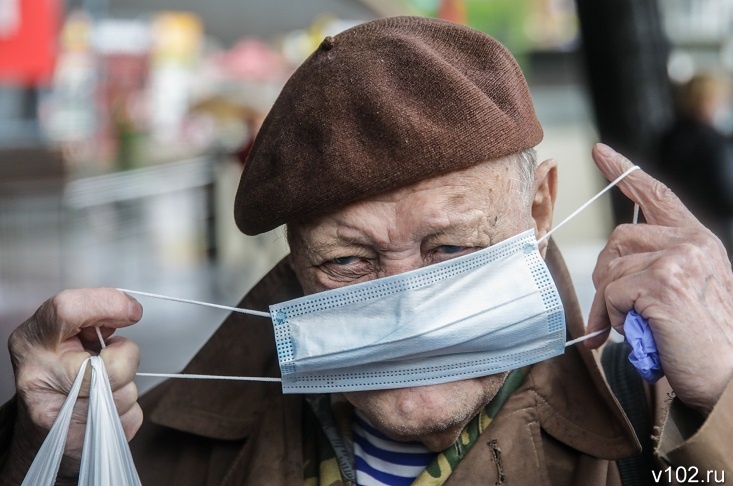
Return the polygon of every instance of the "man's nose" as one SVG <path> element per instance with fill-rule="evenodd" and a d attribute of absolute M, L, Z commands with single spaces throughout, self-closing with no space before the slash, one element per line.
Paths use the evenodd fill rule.
<path fill-rule="evenodd" d="M 425 264 L 420 254 L 412 255 L 380 259 L 378 277 L 381 278 L 399 274 L 420 268 Z"/>

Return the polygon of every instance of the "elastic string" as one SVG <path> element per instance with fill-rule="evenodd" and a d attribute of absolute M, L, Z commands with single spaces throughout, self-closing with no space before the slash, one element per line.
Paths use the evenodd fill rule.
<path fill-rule="evenodd" d="M 586 340 L 601 334 L 611 329 L 611 327 L 609 326 L 605 328 L 580 337 L 567 342 L 566 341 L 565 347 L 567 347 Z M 639 213 L 640 207 L 638 203 L 635 203 L 634 206 L 633 219 L 632 224 L 638 224 Z M 627 171 L 626 175 L 631 172 L 633 168 Z M 618 178 L 614 183 L 614 184 L 618 182 Z M 639 168 L 636 165 L 635 168 Z"/>
<path fill-rule="evenodd" d="M 638 166 L 633 166 L 619 176 L 593 197 L 569 215 L 543 236 L 536 241 L 539 243 L 548 238 L 557 230 L 576 216 L 609 190 L 615 186 L 632 172 L 641 168 Z M 565 347 L 573 345 L 592 338 L 608 331 L 610 326 L 605 328 L 566 342 Z M 633 223 L 636 224 L 638 220 L 639 210 L 639 205 L 635 203 L 634 210 Z"/>
<path fill-rule="evenodd" d="M 100 329 L 100 327 L 96 326 L 95 329 L 102 349 L 106 348 L 106 345 L 102 336 Z"/>
<path fill-rule="evenodd" d="M 605 328 L 585 335 L 575 339 L 569 341 L 565 343 L 565 348 L 599 335 L 609 330 L 610 330 L 610 326 Z"/>
<path fill-rule="evenodd" d="M 539 243 L 548 238 L 557 230 L 594 202 L 609 190 L 615 186 L 628 175 L 634 171 L 641 168 L 638 166 L 633 166 L 627 170 L 597 194 L 564 219 L 547 233 L 536 241 Z"/>
<path fill-rule="evenodd" d="M 271 316 L 269 312 L 258 311 L 233 307 L 210 303 L 162 295 L 139 291 L 117 288 L 122 292 L 166 300 L 216 308 L 224 310 L 263 317 L 270 318 Z"/>
<path fill-rule="evenodd" d="M 218 380 L 241 381 L 277 382 L 281 382 L 282 378 L 266 377 L 251 377 L 237 376 L 215 375 L 189 374 L 179 374 L 157 373 L 149 373 L 137 372 L 136 376 L 153 377 L 175 378 L 188 379 L 199 379 Z"/>
<path fill-rule="evenodd" d="M 150 377 L 156 377 L 186 379 L 199 379 L 218 380 L 241 381 L 276 382 L 281 382 L 281 378 L 213 375 L 170 373 L 152 373 L 138 372 L 135 376 Z M 188 299 L 180 298 L 145 292 L 126 289 L 118 288 L 122 292 L 154 298 L 203 306 L 269 318 L 271 313 L 221 305 Z M 97 326 L 97 334 L 103 349 L 105 346 L 100 330 Z"/>

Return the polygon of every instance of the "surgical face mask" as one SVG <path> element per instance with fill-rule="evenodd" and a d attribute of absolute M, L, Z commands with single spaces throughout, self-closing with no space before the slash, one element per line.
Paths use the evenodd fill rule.
<path fill-rule="evenodd" d="M 604 331 L 566 343 L 564 311 L 556 286 L 539 252 L 533 229 L 476 252 L 409 272 L 307 296 L 270 306 L 270 314 L 120 289 L 126 292 L 222 308 L 272 318 L 284 393 L 321 393 L 398 388 L 444 383 L 495 374 L 538 362 L 562 354 L 566 346 Z M 546 238 L 638 167 L 626 172 L 546 234 Z M 138 373 L 138 375 L 271 381 L 280 381 L 274 378 L 224 377 Z"/>
<path fill-rule="evenodd" d="M 561 354 L 565 343 L 565 320 L 561 301 L 553 281 L 539 251 L 533 230 L 529 230 L 488 248 L 457 258 L 409 272 L 307 296 L 269 307 L 273 322 L 284 391 L 305 393 L 399 388 L 447 382 L 494 374 L 520 367 Z"/>

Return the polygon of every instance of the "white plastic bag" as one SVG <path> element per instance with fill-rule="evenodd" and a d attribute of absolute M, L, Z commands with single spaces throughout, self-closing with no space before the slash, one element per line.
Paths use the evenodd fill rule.
<path fill-rule="evenodd" d="M 23 486 L 52 486 L 55 481 L 62 457 L 73 409 L 82 384 L 88 361 L 92 367 L 88 415 L 80 468 L 79 485 L 90 486 L 109 485 L 132 486 L 141 485 L 115 406 L 108 377 L 102 359 L 96 355 L 84 361 L 69 394 L 60 411 L 47 437 L 38 452 L 23 482 Z"/>

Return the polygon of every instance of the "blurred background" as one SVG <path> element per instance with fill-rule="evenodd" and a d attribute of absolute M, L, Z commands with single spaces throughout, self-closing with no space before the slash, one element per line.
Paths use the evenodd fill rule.
<path fill-rule="evenodd" d="M 727 78 L 733 69 L 733 0 L 307 0 L 215 0 L 0 0 L 0 337 L 2 341 L 45 300 L 63 288 L 103 286 L 120 287 L 232 305 L 288 251 L 281 228 L 257 237 L 244 237 L 235 228 L 232 215 L 233 200 L 243 162 L 259 126 L 288 76 L 324 38 L 363 21 L 394 15 L 433 16 L 464 23 L 495 36 L 516 55 L 527 77 L 546 136 L 538 150 L 542 158 L 556 157 L 560 167 L 560 196 L 555 214 L 557 222 L 606 185 L 590 159 L 590 149 L 597 140 L 609 143 L 664 180 L 670 164 L 660 154 L 660 143 L 681 119 L 708 120 L 700 130 L 713 130 L 724 145 L 732 128 Z M 178 372 L 224 318 L 224 312 L 140 297 L 146 312 L 142 323 L 121 332 L 140 344 L 143 372 Z M 614 224 L 631 220 L 631 207 L 617 193 L 596 203 L 555 235 L 570 266 L 586 316 L 593 294 L 590 276 L 596 258 Z M 12 368 L 4 345 L 0 354 L 0 401 L 13 395 Z M 677 95 L 703 77 L 712 88 L 690 97 L 704 108 L 684 111 Z M 683 159 L 676 172 L 699 173 L 700 160 Z M 722 237 L 729 229 L 730 214 L 715 215 Z M 726 181 L 711 175 L 702 181 L 702 193 L 712 193 L 706 185 Z M 150 379 L 138 379 L 142 391 L 155 383 Z M 685 176 L 673 187 L 684 193 Z"/>

